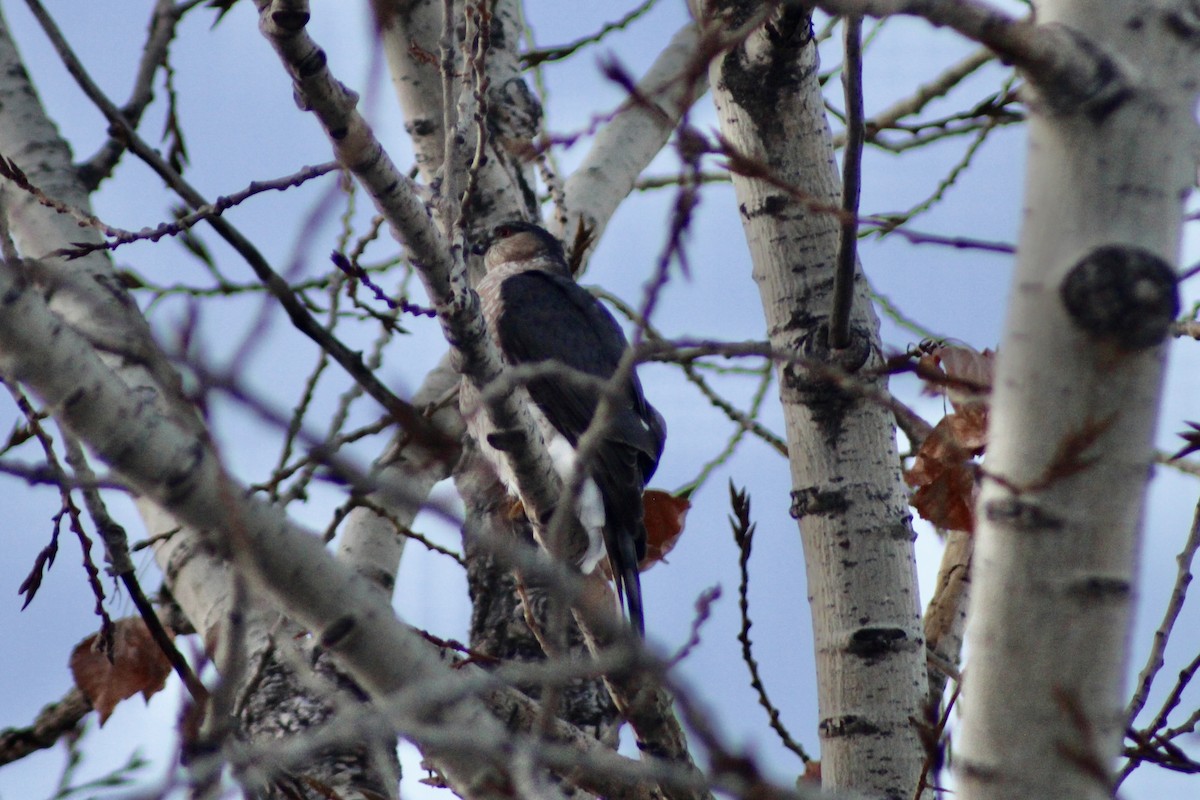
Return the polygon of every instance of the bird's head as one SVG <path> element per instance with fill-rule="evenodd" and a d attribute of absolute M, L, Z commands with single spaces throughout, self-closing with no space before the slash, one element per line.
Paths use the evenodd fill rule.
<path fill-rule="evenodd" d="M 569 272 L 562 243 L 546 230 L 534 224 L 521 221 L 513 221 L 500 224 L 493 229 L 484 251 L 484 266 L 489 272 L 502 264 L 525 263 L 534 268 L 560 272 L 569 276 Z"/>

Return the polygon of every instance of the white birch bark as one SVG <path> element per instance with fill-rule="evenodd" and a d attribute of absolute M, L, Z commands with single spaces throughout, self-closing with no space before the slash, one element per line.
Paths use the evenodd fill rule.
<path fill-rule="evenodd" d="M 404 431 L 399 431 L 387 450 L 379 457 L 372 471 L 371 482 L 382 487 L 368 499 L 386 507 L 389 513 L 384 516 L 365 506 L 356 507 L 347 516 L 338 545 L 337 556 L 346 564 L 385 588 L 391 594 L 407 539 L 402 530 L 411 526 L 436 483 L 448 475 L 449 461 L 444 453 L 411 441 Z M 447 436 L 462 437 L 463 425 L 453 394 L 457 389 L 460 377 L 445 359 L 428 374 L 411 401 L 418 410 L 437 405 L 437 409 L 429 418 Z"/>
<path fill-rule="evenodd" d="M 795 366 L 782 366 L 779 374 L 793 485 L 793 507 L 803 543 L 816 649 L 823 786 L 895 797 L 912 796 L 924 757 L 912 720 L 920 718 L 927 689 L 924 642 L 920 620 L 911 529 L 891 419 L 884 408 L 842 392 Z M 837 205 L 840 192 L 817 73 L 817 53 L 807 15 L 798 9 L 781 9 L 739 46 L 714 62 L 709 76 L 724 136 L 741 153 L 819 205 Z M 820 360 L 831 355 L 821 342 L 830 307 L 840 221 L 770 182 L 732 175 L 773 348 Z M 878 364 L 878 326 L 860 273 L 856 281 L 852 326 L 862 354 Z M 756 3 L 716 3 L 706 8 L 707 17 L 730 29 L 743 24 L 761 7 Z"/>
<path fill-rule="evenodd" d="M 198 418 L 178 390 L 178 379 L 150 336 L 149 328 L 117 277 L 107 254 L 101 250 L 73 260 L 45 256 L 74 242 L 99 243 L 101 234 L 41 205 L 33 195 L 6 183 L 3 188 L 4 210 L 14 242 L 22 253 L 39 260 L 32 279 L 47 292 L 51 309 L 95 345 L 105 361 L 133 391 L 157 404 L 161 411 L 192 430 L 200 430 Z M 71 164 L 71 153 L 41 105 L 5 23 L 0 18 L 0 153 L 18 163 L 34 186 L 83 213 L 91 213 L 90 201 Z M 228 615 L 229 581 L 226 567 L 197 544 L 194 533 L 149 500 L 138 499 L 138 507 L 151 537 L 177 530 L 155 553 L 171 582 L 173 594 L 198 632 L 208 637 Z"/>
<path fill-rule="evenodd" d="M 72 216 L 47 209 L 31 193 L 5 183 L 3 208 L 15 245 L 31 260 L 28 278 L 44 292 L 55 318 L 86 338 L 106 366 L 135 396 L 193 436 L 204 436 L 203 424 L 179 387 L 179 379 L 151 336 L 149 327 L 118 278 L 106 251 L 100 250 L 72 261 L 49 254 L 76 243 L 100 243 L 100 233 L 89 227 L 80 227 Z M 203 639 L 220 671 L 229 671 L 229 621 L 235 609 L 243 621 L 238 628 L 244 639 L 234 651 L 254 655 L 268 647 L 267 630 L 279 614 L 267 614 L 257 598 L 248 601 L 248 606 L 234 609 L 231 575 L 226 561 L 196 529 L 183 522 L 152 497 L 140 495 L 134 498 L 149 535 L 157 540 L 154 554 L 174 598 Z M 83 214 L 91 214 L 90 200 L 71 161 L 70 150 L 46 115 L 5 26 L 0 19 L 0 153 L 13 160 L 37 189 Z M 327 759 L 306 764 L 307 773 L 330 785 L 371 787 L 377 794 L 394 795 L 395 782 L 386 763 L 377 764 L 378 772 L 358 759 L 331 753 Z M 328 712 L 321 700 L 297 688 L 288 710 L 292 732 L 303 727 L 296 719 L 322 719 Z M 248 713 L 241 721 L 252 736 L 259 731 Z M 278 717 L 286 713 L 277 705 L 264 710 Z"/>
<path fill-rule="evenodd" d="M 660 152 L 681 119 L 707 87 L 706 52 L 702 49 L 698 26 L 689 24 L 677 32 L 637 85 L 638 96 L 628 100 L 621 110 L 598 132 L 585 159 L 564 184 L 563 204 L 554 221 L 556 234 L 570 245 L 580 224 L 591 233 L 594 241 L 598 241 L 611 217 L 649 163 Z"/>
<path fill-rule="evenodd" d="M 438 42 L 443 26 L 443 3 L 430 0 L 374 0 L 372 8 L 396 97 L 405 119 L 405 128 L 410 137 L 421 176 L 425 181 L 431 181 L 442 166 L 444 155 L 443 111 L 441 79 L 437 61 Z"/>
<path fill-rule="evenodd" d="M 1038 26 L 1056 26 L 1086 45 L 1105 80 L 1082 94 L 1036 68 L 1026 72 L 1037 91 L 1031 102 L 1024 216 L 1012 297 L 998 359 L 983 490 L 979 503 L 973 598 L 967 633 L 970 651 L 963 701 L 963 732 L 956 748 L 963 798 L 1110 797 L 1109 779 L 1122 740 L 1125 678 L 1136 550 L 1161 385 L 1166 331 L 1177 307 L 1171 264 L 1177 263 L 1183 200 L 1195 178 L 1195 100 L 1200 68 L 1200 19 L 1192 2 L 1038 2 Z"/>
<path fill-rule="evenodd" d="M 287 615 L 314 633 L 323 648 L 334 653 L 362 688 L 385 707 L 392 693 L 417 687 L 414 700 L 454 675 L 423 640 L 396 620 L 386 597 L 364 579 L 330 558 L 320 538 L 298 529 L 280 510 L 250 497 L 223 470 L 203 433 L 186 429 L 140 399 L 103 364 L 86 341 L 47 309 L 34 290 L 24 285 L 10 264 L 0 268 L 0 371 L 27 384 L 59 419 L 120 475 L 182 521 L 200 531 L 208 547 L 226 552 L 259 590 L 269 593 Z M 430 707 L 417 701 L 393 722 L 404 728 L 436 723 L 471 733 L 481 741 L 502 742 L 505 731 L 476 698 Z M 467 749 L 434 744 L 431 753 L 464 797 L 502 797 L 503 765 Z"/>

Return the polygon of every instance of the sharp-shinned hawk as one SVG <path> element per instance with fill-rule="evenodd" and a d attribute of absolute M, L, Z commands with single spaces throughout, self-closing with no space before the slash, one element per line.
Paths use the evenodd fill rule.
<path fill-rule="evenodd" d="M 629 344 L 613 316 L 595 297 L 574 282 L 560 242 L 544 229 L 526 222 L 511 222 L 495 228 L 483 257 L 487 273 L 477 287 L 488 329 L 508 365 L 555 362 L 603 381 L 612 378 Z M 633 626 L 644 634 L 644 618 L 638 568 L 646 549 L 642 494 L 659 461 L 665 438 L 665 424 L 660 414 L 647 402 L 636 374 L 620 389 L 611 420 L 605 425 L 603 439 L 588 465 L 579 501 L 579 519 L 590 540 L 579 567 L 589 574 L 607 554 L 619 597 L 624 600 Z M 531 409 L 556 468 L 564 480 L 573 468 L 576 445 L 596 414 L 601 393 L 565 374 L 535 377 L 525 385 L 534 405 Z M 520 497 L 516 481 L 486 413 L 479 406 L 478 392 L 464 379 L 460 400 L 470 433 L 512 496 Z"/>

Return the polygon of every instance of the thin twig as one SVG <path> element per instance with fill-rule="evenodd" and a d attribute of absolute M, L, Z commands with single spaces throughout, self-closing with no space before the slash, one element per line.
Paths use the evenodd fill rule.
<path fill-rule="evenodd" d="M 159 68 L 166 70 L 170 75 L 169 48 L 175 36 L 178 25 L 184 15 L 199 3 L 193 2 L 176 4 L 174 0 L 157 0 L 153 9 L 146 42 L 142 48 L 139 63 L 129 97 L 121 108 L 122 114 L 132 128 L 137 128 L 146 109 L 154 99 L 152 84 Z M 76 167 L 79 178 L 89 194 L 97 189 L 102 181 L 111 175 L 127 147 L 127 143 L 121 136 L 111 135 L 96 153 Z M 174 108 L 174 91 L 169 89 L 169 104 Z"/>
<path fill-rule="evenodd" d="M 597 32 L 564 45 L 529 51 L 521 55 L 521 64 L 527 68 L 537 66 L 547 62 L 562 60 L 570 56 L 583 47 L 600 42 L 611 32 L 623 29 L 650 10 L 658 0 L 645 0 L 641 4 L 614 22 L 605 23 Z"/>
<path fill-rule="evenodd" d="M 1194 477 L 1200 477 L 1200 463 L 1195 460 L 1184 458 L 1177 458 L 1174 454 L 1163 451 L 1157 451 L 1155 455 L 1155 462 L 1166 466 L 1187 475 Z"/>
<path fill-rule="evenodd" d="M 230 195 L 220 196 L 210 204 L 206 204 L 172 222 L 164 222 L 153 228 L 144 228 L 139 231 L 126 230 L 107 225 L 91 215 L 85 215 L 90 224 L 111 240 L 105 242 L 80 244 L 58 250 L 54 254 L 69 258 L 77 258 L 92 252 L 103 250 L 114 250 L 126 244 L 139 241 L 156 242 L 162 238 L 181 234 L 200 222 L 217 217 L 251 197 L 269 191 L 284 191 L 341 168 L 337 162 L 328 162 L 314 166 L 307 166 L 290 175 L 264 181 L 253 181 L 244 189 Z"/>
<path fill-rule="evenodd" d="M 751 521 L 749 497 L 745 491 L 736 491 L 731 480 L 729 490 L 734 515 L 729 518 L 739 553 L 739 564 L 740 576 L 738 593 L 741 624 L 738 640 L 741 644 L 743 660 L 749 669 L 752 687 L 758 695 L 759 703 L 768 713 L 769 723 L 779 736 L 782 744 L 798 756 L 806 764 L 810 759 L 804 748 L 793 739 L 782 722 L 780 712 L 769 698 L 758 668 L 758 664 L 753 655 L 749 632 L 752 625 L 749 614 L 748 591 L 749 587 L 748 564 L 756 525 Z"/>
<path fill-rule="evenodd" d="M 208 698 L 207 690 L 176 646 L 172 637 L 166 630 L 139 583 L 129 549 L 126 530 L 112 518 L 98 490 L 93 487 L 81 490 L 86 508 L 103 540 L 111 574 L 122 582 L 153 639 L 189 692 L 197 705 L 203 706 Z M 64 430 L 66 460 L 76 474 L 86 480 L 94 477 L 81 444 Z"/>
<path fill-rule="evenodd" d="M 13 385 L 7 386 L 15 401 L 27 420 L 31 431 L 43 449 L 49 471 L 60 478 L 57 482 L 63 508 L 55 515 L 51 542 L 39 555 L 32 570 L 17 591 L 26 596 L 25 607 L 31 602 L 41 582 L 42 571 L 48 568 L 54 559 L 62 518 L 67 517 L 69 527 L 79 541 L 82 553 L 82 562 L 95 602 L 94 611 L 101 621 L 99 637 L 102 652 L 111 660 L 113 656 L 114 628 L 112 620 L 104 606 L 106 596 L 100 580 L 100 572 L 91 556 L 92 541 L 84 529 L 81 513 L 74 500 L 68 474 L 59 462 L 52 438 L 39 421 L 39 415 L 25 395 Z"/>
<path fill-rule="evenodd" d="M 1170 713 L 1179 705 L 1183 693 L 1200 668 L 1200 654 L 1197 654 L 1179 673 L 1176 683 L 1153 722 L 1141 730 L 1131 730 L 1130 736 L 1142 746 L 1131 755 L 1129 760 L 1115 778 L 1114 785 L 1118 785 L 1144 761 L 1152 761 L 1165 766 L 1182 758 L 1190 762 L 1176 746 L 1170 742 L 1170 737 L 1165 733 L 1160 733 Z M 1189 767 L 1184 767 L 1181 771 L 1194 771 Z"/>
<path fill-rule="evenodd" d="M 30 464 L 5 460 L 0 462 L 0 473 L 22 479 L 32 485 L 50 485 L 73 489 L 92 488 L 128 491 L 128 486 L 123 482 L 114 476 L 94 476 L 86 481 L 76 476 L 63 476 L 56 474 L 53 468 L 47 463 Z"/>
<path fill-rule="evenodd" d="M 971 134 L 985 127 L 1000 128 L 1024 122 L 1023 115 L 1006 113 L 980 118 L 973 116 L 959 122 L 957 116 L 943 126 L 921 126 L 922 133 L 914 133 L 903 139 L 885 138 L 882 134 L 868 135 L 866 141 L 875 148 L 894 155 L 899 155 L 911 150 L 922 149 L 935 142 Z"/>
<path fill-rule="evenodd" d="M 1138 687 L 1131 700 L 1127 712 L 1127 724 L 1131 725 L 1144 707 L 1155 678 L 1165 663 L 1164 654 L 1175 624 L 1184 604 L 1189 586 L 1193 578 L 1191 567 L 1200 546 L 1200 503 L 1197 503 L 1188 537 L 1177 557 L 1177 573 L 1173 590 L 1165 611 L 1163 619 L 1155 633 L 1152 647 L 1137 682 Z M 1152 732 L 1161 728 L 1166 719 L 1159 718 L 1146 729 Z"/>
<path fill-rule="evenodd" d="M 934 788 L 940 797 L 941 792 L 940 787 L 931 785 L 927 780 L 931 771 L 936 776 L 943 764 L 945 752 L 945 748 L 942 743 L 948 721 L 961 691 L 961 676 L 954 676 L 956 683 L 953 691 L 942 713 L 938 715 L 934 729 L 928 732 L 928 741 L 925 741 L 927 751 L 914 795 L 912 800 L 921 800 L 927 789 Z"/>
<path fill-rule="evenodd" d="M 408 527 L 401 525 L 395 514 L 386 507 L 367 498 L 358 498 L 353 500 L 353 505 L 365 508 L 392 523 L 398 534 L 419 543 L 432 552 L 438 553 L 454 560 L 457 564 L 465 569 L 467 565 L 464 557 L 459 553 L 442 546 Z"/>
<path fill-rule="evenodd" d="M 1006 255 L 1016 254 L 1016 246 L 1009 243 L 961 237 L 949 237 L 931 233 L 915 231 L 902 227 L 894 227 L 891 221 L 877 218 L 867 218 L 863 221 L 879 225 L 879 230 L 864 231 L 864 234 L 884 233 L 899 236 L 914 244 L 930 244 L 968 250 L 977 250 Z"/>
<path fill-rule="evenodd" d="M 850 318 L 852 310 L 857 259 L 857 221 L 861 190 L 863 134 L 862 57 L 862 16 L 850 15 L 844 21 L 845 55 L 843 73 L 843 80 L 846 102 L 846 145 L 843 152 L 843 183 L 842 208 L 845 214 L 841 222 L 831 312 L 829 320 L 828 344 L 833 350 L 850 347 Z"/>
<path fill-rule="evenodd" d="M 284 439 L 275 468 L 271 475 L 278 476 L 269 482 L 268 495 L 272 502 L 278 503 L 281 497 L 279 491 L 282 480 L 281 476 L 290 459 L 305 417 L 316 393 L 318 381 L 330 362 L 328 355 L 324 350 L 319 350 L 316 363 L 306 379 L 299 399 L 293 408 L 290 420 L 284 432 Z M 338 290 L 331 286 L 330 331 L 336 319 Z M 310 459 L 305 459 L 305 463 L 312 463 Z"/>
<path fill-rule="evenodd" d="M 929 82 L 918 87 L 911 96 L 897 102 L 865 121 L 864 127 L 869 132 L 876 132 L 897 126 L 901 120 L 919 113 L 932 101 L 944 96 L 965 79 L 982 67 L 995 59 L 995 54 L 987 48 L 981 47 L 958 62 L 946 69 Z M 834 147 L 840 147 L 841 143 L 835 136 Z"/>
<path fill-rule="evenodd" d="M 701 642 L 700 631 L 711 615 L 712 604 L 721 597 L 721 589 L 718 584 L 703 591 L 697 599 L 695 603 L 696 614 L 692 622 L 688 639 L 668 662 L 671 667 L 681 663 Z"/>
<path fill-rule="evenodd" d="M 752 399 L 752 408 L 747 412 L 743 412 L 715 391 L 700 373 L 699 368 L 704 365 L 686 361 L 679 363 L 685 375 L 710 402 L 713 406 L 725 413 L 728 418 L 739 425 L 741 430 L 745 430 L 760 438 L 769 446 L 782 455 L 787 456 L 787 447 L 782 438 L 757 421 L 756 407 Z M 651 342 L 667 342 L 666 337 L 647 321 L 639 321 L 636 310 L 617 296 L 598 287 L 588 287 L 591 293 L 611 304 L 635 324 L 644 327 L 647 340 Z M 754 372 L 762 373 L 757 368 Z"/>
<path fill-rule="evenodd" d="M 324 349 L 378 402 L 387 409 L 410 434 L 450 460 L 456 457 L 459 443 L 445 434 L 384 385 L 380 379 L 363 366 L 360 355 L 332 336 L 317 322 L 291 290 L 286 280 L 276 272 L 252 243 L 223 218 L 209 218 L 208 223 L 239 253 L 285 310 L 295 327 Z M 156 150 L 143 140 L 124 118 L 118 108 L 100 89 L 85 70 L 53 19 L 38 0 L 25 0 L 49 39 L 66 68 L 86 95 L 128 142 L 130 151 L 139 157 L 195 210 L 210 205 L 201 194 L 170 167 Z"/>
<path fill-rule="evenodd" d="M 774 446 L 777 452 L 785 458 L 787 457 L 787 445 L 783 440 L 766 430 L 756 421 L 774 374 L 774 365 L 768 360 L 762 365 L 760 382 L 752 397 L 748 411 L 744 414 L 725 402 L 714 393 L 710 398 L 711 403 L 724 411 L 733 419 L 739 423 L 738 427 L 730 437 L 724 448 L 704 465 L 694 479 L 684 485 L 693 492 L 700 488 L 717 468 L 731 457 L 747 432 L 755 432 L 768 444 Z M 683 370 L 703 392 L 708 385 L 696 374 L 696 364 L 684 364 Z"/>

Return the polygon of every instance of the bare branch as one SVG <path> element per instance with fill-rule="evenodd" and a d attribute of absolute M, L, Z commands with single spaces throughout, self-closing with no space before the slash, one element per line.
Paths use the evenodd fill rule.
<path fill-rule="evenodd" d="M 593 242 L 597 241 L 620 202 L 629 194 L 640 174 L 660 151 L 681 118 L 707 87 L 706 67 L 709 47 L 694 23 L 679 30 L 637 85 L 634 94 L 598 133 L 584 161 L 567 180 L 564 189 L 564 206 L 555 218 L 556 231 L 569 241 L 580 225 L 590 233 Z M 584 254 L 572 253 L 573 258 L 582 259 Z"/>
<path fill-rule="evenodd" d="M 583 47 L 600 42 L 611 32 L 624 29 L 651 9 L 658 0 L 646 0 L 617 20 L 606 23 L 595 33 L 578 39 L 568 44 L 554 47 L 541 48 L 524 53 L 520 59 L 525 67 L 534 67 L 547 62 L 562 60 L 572 55 Z"/>
<path fill-rule="evenodd" d="M 1128 723 L 1132 724 L 1145 705 L 1155 678 L 1164 665 L 1164 653 L 1174 627 L 1185 601 L 1188 589 L 1193 578 L 1192 564 L 1200 547 L 1200 506 L 1198 504 L 1187 539 L 1181 551 L 1176 558 L 1178 569 L 1172 592 L 1159 627 L 1155 633 L 1153 645 L 1137 681 L 1137 688 L 1127 709 Z M 1165 723 L 1165 716 L 1159 715 L 1146 729 L 1150 732 L 1157 732 Z"/>
<path fill-rule="evenodd" d="M 159 68 L 170 69 L 167 65 L 170 45 L 174 38 L 178 24 L 186 12 L 195 7 L 196 3 L 177 3 L 173 0 L 156 0 L 151 19 L 148 35 L 129 97 L 120 110 L 132 129 L 136 129 L 145 110 L 154 98 L 152 85 Z M 90 190 L 94 190 L 105 178 L 109 177 L 127 148 L 127 143 L 120 136 L 113 136 L 91 157 L 78 165 L 77 169 L 81 182 Z"/>
<path fill-rule="evenodd" d="M 831 308 L 828 325 L 828 345 L 835 349 L 845 349 L 851 344 L 850 327 L 851 308 L 854 296 L 854 281 L 857 265 L 858 210 L 861 192 L 862 153 L 864 136 L 863 120 L 861 16 L 852 15 L 845 18 L 843 79 L 846 104 L 846 139 L 843 152 L 842 193 L 842 208 L 845 213 L 840 229 Z"/>
<path fill-rule="evenodd" d="M 452 451 L 453 444 L 412 409 L 410 405 L 394 395 L 379 379 L 362 365 L 361 358 L 323 328 L 292 293 L 286 282 L 247 239 L 222 217 L 208 219 L 210 225 L 243 257 L 280 303 L 296 327 L 329 353 L 378 402 L 394 415 L 399 423 L 415 435 L 445 444 L 448 451 Z M 193 208 L 198 209 L 210 204 L 167 163 L 156 150 L 141 139 L 125 119 L 118 108 L 108 99 L 85 71 L 53 20 L 38 0 L 26 0 L 69 71 L 88 97 L 103 113 L 111 125 L 121 130 L 131 150 L 158 174 Z M 423 207 L 415 201 L 408 211 L 428 221 Z M 440 236 L 428 229 L 425 233 L 440 240 Z"/>
<path fill-rule="evenodd" d="M 863 127 L 869 132 L 875 132 L 890 128 L 898 124 L 902 119 L 919 113 L 932 101 L 944 96 L 965 79 L 995 58 L 994 54 L 987 48 L 980 48 L 945 70 L 929 82 L 918 87 L 911 96 L 897 102 L 867 119 Z M 834 137 L 834 147 L 840 147 L 844 142 L 845 134 Z"/>
<path fill-rule="evenodd" d="M 802 746 L 794 740 L 782 722 L 779 710 L 769 698 L 759 670 L 758 661 L 753 657 L 752 645 L 749 634 L 752 623 L 749 614 L 749 579 L 748 566 L 756 525 L 751 521 L 749 497 L 745 490 L 736 491 L 731 481 L 729 489 L 733 515 L 729 518 L 735 541 L 739 549 L 739 562 L 740 578 L 738 591 L 741 628 L 738 637 L 742 651 L 742 657 L 750 673 L 752 689 L 757 693 L 759 704 L 767 711 L 770 725 L 784 746 L 806 763 L 811 759 Z"/>
<path fill-rule="evenodd" d="M 819 7 L 833 14 L 850 14 L 883 17 L 900 14 L 919 16 L 935 25 L 948 27 L 988 47 L 1002 59 L 1019 67 L 1039 89 L 1044 99 L 1060 111 L 1087 106 L 1102 117 L 1124 100 L 1128 85 L 1115 62 L 1077 32 L 1057 26 L 1035 24 L 1031 21 L 1017 19 L 980 0 L 817 0 L 803 5 Z"/>
<path fill-rule="evenodd" d="M 62 737 L 73 735 L 84 718 L 93 708 L 79 688 L 72 688 L 63 698 L 44 707 L 31 725 L 25 728 L 7 728 L 0 731 L 0 765 L 11 763 L 39 750 L 54 746 Z"/>
<path fill-rule="evenodd" d="M 123 245 L 138 241 L 155 242 L 164 237 L 178 235 L 202 221 L 222 215 L 227 210 L 258 194 L 268 191 L 281 191 L 301 185 L 312 179 L 336 170 L 340 167 L 335 161 L 315 166 L 306 167 L 290 175 L 266 181 L 253 181 L 244 189 L 230 195 L 220 196 L 210 204 L 206 204 L 172 222 L 164 222 L 153 228 L 145 228 L 135 232 L 109 226 L 89 214 L 83 220 L 113 240 L 100 244 L 83 244 L 61 249 L 52 255 L 76 258 L 98 250 L 114 250 Z M 69 209 L 62 209 L 64 213 L 70 213 Z"/>

